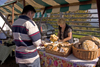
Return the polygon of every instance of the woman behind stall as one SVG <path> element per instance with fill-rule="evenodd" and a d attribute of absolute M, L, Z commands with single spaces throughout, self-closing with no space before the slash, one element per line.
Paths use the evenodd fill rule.
<path fill-rule="evenodd" d="M 60 18 L 57 22 L 57 23 L 59 26 L 58 36 L 60 40 L 58 41 L 66 42 L 73 43 L 72 30 L 72 28 L 67 24 L 66 23 L 65 19 L 64 18 Z"/>

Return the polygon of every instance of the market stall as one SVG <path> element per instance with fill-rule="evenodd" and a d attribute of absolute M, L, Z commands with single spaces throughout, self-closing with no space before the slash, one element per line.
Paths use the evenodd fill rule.
<path fill-rule="evenodd" d="M 73 44 L 66 42 L 61 42 L 63 43 L 59 42 L 47 43 L 43 41 L 45 49 L 46 50 L 40 50 L 38 51 L 40 55 L 41 62 L 41 66 L 46 67 L 96 67 L 96 65 L 99 59 L 100 53 L 99 54 L 100 50 L 100 47 L 99 49 L 100 45 L 100 39 L 96 37 L 92 36 L 86 36 L 79 39 L 79 42 L 78 42 L 74 44 Z M 53 34 L 54 35 L 52 38 L 52 34 L 50 38 L 51 41 L 55 41 L 57 40 L 57 36 Z M 92 44 L 92 48 L 91 46 Z"/>
<path fill-rule="evenodd" d="M 24 6 L 26 1 L 26 4 L 29 4 L 35 7 L 37 7 L 41 9 L 41 13 L 42 13 L 40 21 L 41 23 L 43 15 L 45 12 L 48 13 L 54 12 L 52 13 L 61 12 L 72 11 L 81 10 L 85 10 L 97 8 L 96 1 L 97 0 L 61 0 L 63 1 L 59 0 L 48 0 L 50 1 L 42 0 L 31 0 L 27 1 L 29 0 L 19 0 L 19 2 L 17 1 L 15 1 L 12 3 L 7 4 L 10 6 L 3 6 L 3 7 L 1 6 L 0 12 L 7 15 L 11 15 L 12 13 L 12 24 L 14 21 L 14 13 L 19 15 L 21 13 L 22 9 L 23 8 L 22 3 L 21 1 L 23 1 L 23 4 Z M 86 66 L 90 67 L 88 66 L 93 67 L 95 67 L 98 60 L 99 54 L 97 53 L 98 54 L 96 58 L 92 60 L 82 60 L 77 58 L 71 53 L 69 54 L 65 57 L 58 56 L 51 53 L 50 53 L 43 51 L 39 51 L 39 52 L 41 59 L 41 65 L 44 67 L 67 67 L 65 66 L 70 67 L 88 67 Z"/>

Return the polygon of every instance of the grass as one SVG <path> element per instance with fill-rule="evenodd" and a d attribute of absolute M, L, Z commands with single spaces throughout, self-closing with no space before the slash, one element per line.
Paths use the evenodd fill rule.
<path fill-rule="evenodd" d="M 84 36 L 81 35 L 73 35 L 73 38 L 80 38 Z M 59 32 L 55 32 L 56 36 L 58 33 Z"/>
<path fill-rule="evenodd" d="M 73 35 L 73 38 L 79 38 L 79 39 L 84 36 L 81 35 Z"/>

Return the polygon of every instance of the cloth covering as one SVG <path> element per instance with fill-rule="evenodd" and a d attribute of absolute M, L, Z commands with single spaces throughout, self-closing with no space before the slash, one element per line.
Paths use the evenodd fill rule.
<path fill-rule="evenodd" d="M 14 48 L 15 50 L 15 45 L 9 47 L 2 45 L 0 45 L 0 58 L 1 64 L 4 63 L 4 62 L 11 53 Z"/>
<path fill-rule="evenodd" d="M 72 54 L 67 57 L 63 57 L 55 55 L 48 53 L 47 53 L 44 51 L 39 51 L 41 62 L 41 66 L 44 67 L 49 67 L 47 66 L 52 67 L 95 67 L 97 62 L 98 62 L 99 58 L 97 58 L 93 60 L 83 60 L 79 59 L 74 56 L 72 55 L 74 54 Z"/>

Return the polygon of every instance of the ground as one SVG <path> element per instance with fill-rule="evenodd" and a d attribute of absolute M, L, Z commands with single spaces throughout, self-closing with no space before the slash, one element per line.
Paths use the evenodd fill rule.
<path fill-rule="evenodd" d="M 19 67 L 17 63 L 16 65 L 15 58 L 16 57 L 8 57 L 2 65 L 0 63 L 0 67 Z"/>

